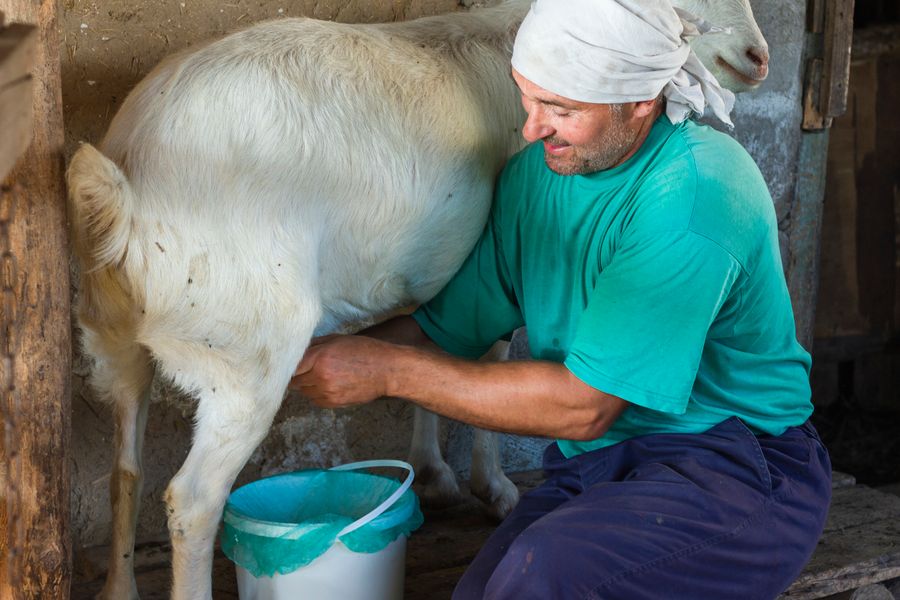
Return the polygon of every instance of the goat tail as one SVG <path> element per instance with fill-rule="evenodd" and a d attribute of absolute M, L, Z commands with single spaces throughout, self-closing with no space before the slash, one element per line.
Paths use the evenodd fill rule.
<path fill-rule="evenodd" d="M 117 165 L 90 144 L 82 144 L 73 157 L 67 172 L 70 214 L 74 250 L 82 262 L 82 268 L 92 271 L 115 265 L 124 259 L 128 245 L 134 209 L 134 196 L 130 185 L 125 175 Z"/>

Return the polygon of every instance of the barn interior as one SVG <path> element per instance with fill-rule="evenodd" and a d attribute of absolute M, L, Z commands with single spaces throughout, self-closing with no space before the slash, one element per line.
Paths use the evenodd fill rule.
<path fill-rule="evenodd" d="M 783 260 L 801 343 L 812 353 L 813 421 L 828 447 L 836 473 L 834 517 L 812 563 L 784 598 L 900 598 L 900 270 L 900 8 L 898 0 L 814 0 L 787 4 L 774 0 L 751 0 L 754 15 L 771 48 L 770 76 L 760 88 L 737 96 L 734 135 L 759 164 L 776 206 Z M 70 0 L 48 1 L 0 0 L 0 43 L 13 23 L 31 23 L 36 98 L 33 113 L 11 115 L 13 80 L 5 80 L 12 46 L 0 44 L 0 142 L 14 121 L 33 120 L 52 131 L 51 137 L 29 136 L 40 156 L 24 154 L 0 192 L 1 251 L 20 252 L 17 274 L 35 272 L 30 284 L 3 288 L 20 296 L 0 316 L 7 339 L 18 338 L 18 348 L 3 365 L 4 444 L 0 445 L 0 476 L 6 471 L 6 506 L 0 509 L 0 579 L 0 597 L 93 598 L 106 576 L 111 517 L 109 490 L 114 431 L 111 411 L 86 383 L 93 364 L 79 351 L 78 330 L 71 330 L 70 300 L 78 296 L 76 268 L 67 259 L 62 168 L 82 142 L 98 143 L 130 90 L 164 57 L 263 20 L 302 17 L 356 23 L 401 21 L 452 11 L 475 10 L 456 0 L 163 0 Z M 407 456 L 413 411 L 397 398 L 345 411 L 320 410 L 292 393 L 284 403 L 269 434 L 237 479 L 235 487 L 274 474 L 374 458 L 402 458 Z M 136 572 L 142 598 L 168 598 L 170 550 L 162 495 L 190 448 L 194 401 L 165 381 L 155 381 L 143 452 L 145 480 L 137 529 Z M 425 509 L 426 525 L 409 539 L 406 592 L 407 600 L 448 598 L 456 580 L 495 526 L 471 497 L 459 506 Z M 538 485 L 542 439 L 502 435 L 502 465 L 522 491 Z M 445 422 L 441 435 L 442 449 L 461 482 L 470 478 L 471 428 Z M 238 598 L 233 564 L 218 553 L 213 572 L 215 598 Z M 32 159 L 46 162 L 42 168 L 21 166 Z M 519 356 L 527 357 L 527 343 L 520 337 Z M 13 490 L 40 490 L 28 498 Z M 4 262 L 4 286 L 12 272 Z M 30 251 L 46 262 L 29 262 Z"/>

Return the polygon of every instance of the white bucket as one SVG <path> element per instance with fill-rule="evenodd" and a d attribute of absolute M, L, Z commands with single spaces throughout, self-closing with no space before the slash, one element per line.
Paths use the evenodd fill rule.
<path fill-rule="evenodd" d="M 326 552 L 309 564 L 288 574 L 257 578 L 241 567 L 236 565 L 239 599 L 244 600 L 402 600 L 404 591 L 406 536 L 401 536 L 379 552 L 369 554 L 352 552 L 338 541 Z"/>
<path fill-rule="evenodd" d="M 404 591 L 406 536 L 402 535 L 381 550 L 373 553 L 359 553 L 351 551 L 340 541 L 340 537 L 365 525 L 389 509 L 411 486 L 414 476 L 413 467 L 404 461 L 387 460 L 372 460 L 343 465 L 330 469 L 338 471 L 353 470 L 377 467 L 396 467 L 408 470 L 408 475 L 399 488 L 377 507 L 340 531 L 334 544 L 323 554 L 308 564 L 286 574 L 257 577 L 239 565 L 235 564 L 239 598 L 243 600 L 402 600 Z"/>

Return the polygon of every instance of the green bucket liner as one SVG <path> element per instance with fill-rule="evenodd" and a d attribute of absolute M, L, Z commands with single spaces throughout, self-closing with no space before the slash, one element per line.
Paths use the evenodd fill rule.
<path fill-rule="evenodd" d="M 337 467 L 331 470 L 307 470 L 274 476 L 245 485 L 231 493 L 224 510 L 224 526 L 220 537 L 221 547 L 226 556 L 256 577 L 286 574 L 308 564 L 328 550 L 338 539 L 351 551 L 362 553 L 377 553 L 402 535 L 408 536 L 424 522 L 417 496 L 409 487 L 413 476 L 412 467 L 401 461 L 367 461 Z M 388 477 L 351 471 L 355 469 L 385 466 L 407 468 L 410 474 L 403 483 Z M 380 506 L 391 499 L 392 494 L 398 497 L 386 507 Z"/>

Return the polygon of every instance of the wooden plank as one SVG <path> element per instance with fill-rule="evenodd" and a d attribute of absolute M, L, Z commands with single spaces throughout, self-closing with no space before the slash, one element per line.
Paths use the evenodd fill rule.
<path fill-rule="evenodd" d="M 881 486 L 877 488 L 880 492 L 893 495 L 900 497 L 900 482 Z"/>
<path fill-rule="evenodd" d="M 832 0 L 826 3 L 825 34 L 825 71 L 827 75 L 827 81 L 823 82 L 827 87 L 823 90 L 824 102 L 820 107 L 826 117 L 831 118 L 839 116 L 846 111 L 849 83 L 851 51 L 853 32 L 853 16 L 854 0 Z"/>
<path fill-rule="evenodd" d="M 825 10 L 825 0 L 810 0 L 807 4 L 807 29 L 809 32 L 818 34 L 822 32 L 824 28 Z"/>
<path fill-rule="evenodd" d="M 815 0 L 809 11 L 808 29 L 813 33 L 812 42 L 807 49 L 809 53 L 804 78 L 803 112 L 802 129 L 809 131 L 815 131 L 830 128 L 833 118 L 846 112 L 853 31 L 853 12 L 854 0 L 830 0 L 823 2 Z M 819 16 L 824 15 L 824 25 L 819 36 Z"/>
<path fill-rule="evenodd" d="M 832 489 L 836 489 L 840 488 L 849 487 L 856 485 L 856 481 L 855 477 L 849 474 L 836 471 L 832 472 Z"/>
<path fill-rule="evenodd" d="M 803 114 L 801 128 L 806 131 L 817 131 L 827 128 L 831 123 L 826 124 L 826 120 L 820 108 L 822 102 L 821 97 L 822 81 L 826 77 L 825 72 L 824 61 L 820 58 L 811 58 L 807 63 L 806 70 L 804 74 L 803 97 Z"/>
<path fill-rule="evenodd" d="M 866 486 L 855 486 L 834 489 L 828 518 L 825 527 L 825 533 L 841 532 L 873 522 L 895 520 L 900 522 L 900 497 L 882 492 Z"/>
<path fill-rule="evenodd" d="M 57 10 L 56 0 L 2 0 L 7 22 L 33 23 L 39 30 L 32 72 L 32 143 L 0 189 L 4 207 L 1 211 L 13 215 L 8 227 L 8 240 L 16 265 L 13 281 L 14 315 L 5 310 L 0 321 L 14 332 L 13 365 L 14 392 L 3 393 L 0 408 L 7 426 L 2 460 L 14 465 L 8 475 L 8 487 L 16 489 L 7 517 L 11 525 L 2 533 L 8 547 L 2 552 L 8 568 L 0 569 L 0 598 L 14 600 L 21 598 L 68 599 L 71 579 L 71 540 L 69 530 L 70 479 L 69 470 L 71 344 L 70 340 L 69 273 L 63 169 L 63 129 Z"/>
<path fill-rule="evenodd" d="M 37 41 L 37 32 L 35 28 L 24 25 L 15 24 L 4 30 L 0 24 L 0 132 L 4 132 L 0 139 L 0 181 L 4 178 L 27 148 L 31 139 L 32 101 L 31 72 L 33 56 Z"/>
<path fill-rule="evenodd" d="M 780 598 L 802 600 L 821 598 L 866 585 L 888 580 L 900 576 L 900 498 L 863 486 L 834 489 L 829 515 L 823 535 L 812 558 L 801 575 Z"/>
<path fill-rule="evenodd" d="M 900 523 L 882 521 L 843 531 L 840 535 L 830 535 L 823 537 L 809 565 L 781 598 L 795 600 L 804 600 L 820 598 L 869 584 L 889 580 L 900 576 Z"/>

